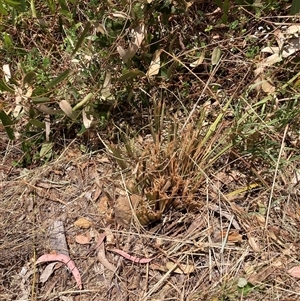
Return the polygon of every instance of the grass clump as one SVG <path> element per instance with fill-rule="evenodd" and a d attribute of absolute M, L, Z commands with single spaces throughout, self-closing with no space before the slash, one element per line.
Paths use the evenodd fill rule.
<path fill-rule="evenodd" d="M 122 170 L 128 173 L 128 190 L 132 193 L 137 193 L 145 196 L 150 212 L 157 212 L 156 218 L 159 219 L 165 211 L 171 207 L 182 210 L 191 210 L 196 209 L 202 204 L 197 201 L 200 191 L 207 176 L 208 171 L 213 167 L 220 157 L 229 151 L 232 145 L 228 131 L 224 126 L 223 122 L 230 100 L 224 107 L 214 121 L 208 126 L 207 115 L 208 108 L 200 108 L 195 116 L 184 127 L 181 120 L 185 119 L 177 114 L 171 116 L 165 112 L 165 103 L 154 104 L 153 120 L 149 122 L 148 130 L 149 134 L 147 139 L 139 144 L 137 136 L 131 139 L 123 134 L 122 147 L 117 145 L 107 145 L 108 150 L 116 160 Z M 140 217 L 144 221 L 152 222 L 145 217 Z"/>

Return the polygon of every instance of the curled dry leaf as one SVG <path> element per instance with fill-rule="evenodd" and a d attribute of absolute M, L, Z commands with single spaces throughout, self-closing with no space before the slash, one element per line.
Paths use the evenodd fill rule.
<path fill-rule="evenodd" d="M 90 128 L 93 120 L 93 116 L 92 115 L 88 116 L 86 110 L 86 109 L 85 107 L 82 111 L 82 117 L 83 123 L 86 129 L 87 127 L 87 129 Z"/>
<path fill-rule="evenodd" d="M 72 108 L 69 102 L 65 100 L 61 100 L 63 101 L 60 101 L 59 105 L 61 109 L 69 118 L 73 118 L 73 113 Z"/>
<path fill-rule="evenodd" d="M 100 235 L 97 232 L 94 232 L 98 234 L 95 235 L 95 237 L 97 237 L 96 241 L 97 241 L 96 245 L 90 249 L 88 253 L 89 253 L 95 250 L 98 250 L 100 246 L 101 246 L 103 242 L 106 237 L 106 233 L 105 232 Z"/>
<path fill-rule="evenodd" d="M 255 238 L 249 234 L 248 235 L 248 241 L 250 245 L 254 252 L 259 252 L 261 251 L 260 247 L 257 242 Z"/>
<path fill-rule="evenodd" d="M 112 249 L 109 251 L 111 251 L 118 254 L 131 261 L 137 263 L 148 263 L 154 259 L 155 258 L 140 258 L 133 256 L 130 255 L 124 251 L 117 249 Z"/>
<path fill-rule="evenodd" d="M 291 25 L 291 26 L 287 28 L 286 33 L 289 34 L 299 34 L 300 32 L 300 25 Z"/>
<path fill-rule="evenodd" d="M 109 207 L 109 200 L 107 196 L 106 195 L 102 195 L 104 196 L 101 196 L 98 204 L 98 210 L 101 215 L 107 215 L 109 216 L 111 212 L 109 211 L 111 211 Z"/>
<path fill-rule="evenodd" d="M 133 208 L 137 207 L 139 200 L 135 201 L 135 199 L 131 198 L 130 199 L 126 196 L 121 196 L 117 199 L 114 210 L 115 214 L 115 218 L 118 224 L 124 225 L 125 226 L 129 226 L 130 223 L 132 218 L 132 206 Z"/>
<path fill-rule="evenodd" d="M 107 260 L 105 252 L 104 244 L 101 243 L 98 248 L 97 257 L 101 264 L 108 269 L 113 272 L 117 271 L 116 270 L 116 267 L 111 263 Z"/>
<path fill-rule="evenodd" d="M 161 64 L 160 60 L 160 56 L 162 51 L 162 49 L 157 49 L 159 50 L 156 50 L 153 56 L 151 63 L 147 72 L 146 75 L 149 77 L 156 75 L 159 73 L 160 66 Z"/>
<path fill-rule="evenodd" d="M 190 64 L 190 67 L 196 67 L 203 63 L 205 56 L 205 52 L 203 51 L 197 60 Z"/>
<path fill-rule="evenodd" d="M 58 262 L 54 262 L 52 263 L 47 265 L 47 266 L 43 271 L 41 274 L 39 279 L 41 283 L 45 283 L 49 278 L 53 272 L 54 268 L 54 267 L 57 263 Z"/>
<path fill-rule="evenodd" d="M 127 19 L 130 19 L 130 16 L 123 12 L 119 11 L 115 12 L 114 12 L 109 15 L 117 18 Z"/>
<path fill-rule="evenodd" d="M 231 242 L 239 242 L 243 241 L 243 238 L 241 234 L 237 231 L 230 231 L 229 235 L 228 236 L 228 241 Z"/>
<path fill-rule="evenodd" d="M 87 229 L 91 227 L 92 223 L 91 221 L 87 220 L 88 219 L 81 217 L 83 218 L 79 218 L 76 222 L 75 220 L 74 226 L 75 226 L 82 229 Z"/>
<path fill-rule="evenodd" d="M 80 235 L 82 234 L 78 235 L 75 237 L 75 241 L 80 244 L 89 244 L 91 240 L 91 238 L 86 236 L 87 235 Z"/>
<path fill-rule="evenodd" d="M 79 288 L 82 289 L 82 285 L 81 276 L 75 264 L 71 259 L 69 256 L 62 254 L 47 254 L 43 255 L 37 259 L 36 264 L 42 263 L 45 262 L 52 262 L 57 261 L 61 262 L 67 266 L 72 273 L 74 277 Z"/>
<path fill-rule="evenodd" d="M 2 67 L 3 72 L 4 74 L 5 82 L 9 83 L 8 82 L 10 81 L 11 77 L 12 77 L 10 68 L 9 64 L 4 64 Z"/>
<path fill-rule="evenodd" d="M 117 50 L 120 56 L 124 63 L 127 63 L 136 53 L 140 47 L 145 36 L 145 28 L 144 24 L 139 24 L 132 32 L 132 34 L 133 38 L 132 38 L 130 43 L 128 49 L 124 50 L 121 46 L 117 46 Z"/>
<path fill-rule="evenodd" d="M 168 262 L 166 263 L 166 267 L 168 270 L 172 270 L 174 273 L 181 274 L 189 274 L 193 272 L 194 272 L 195 268 L 194 265 L 190 265 L 180 264 L 180 266 L 172 262 Z M 177 267 L 177 268 L 175 267 L 176 265 Z"/>

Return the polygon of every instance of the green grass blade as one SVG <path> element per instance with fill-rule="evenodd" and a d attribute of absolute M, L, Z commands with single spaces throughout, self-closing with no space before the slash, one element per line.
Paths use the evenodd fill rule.
<path fill-rule="evenodd" d="M 13 130 L 11 126 L 13 125 L 13 123 L 9 116 L 2 110 L 0 112 L 0 119 L 3 125 L 8 136 L 11 140 L 14 140 L 15 138 Z"/>
<path fill-rule="evenodd" d="M 81 35 L 78 40 L 76 45 L 72 53 L 72 55 L 74 55 L 80 47 L 84 40 L 87 35 L 88 34 L 91 27 L 91 22 L 87 22 L 87 23 Z"/>
<path fill-rule="evenodd" d="M 300 12 L 300 1 L 298 0 L 293 0 L 292 3 L 291 9 L 290 12 L 291 15 L 294 15 Z"/>
<path fill-rule="evenodd" d="M 47 89 L 49 89 L 55 86 L 63 81 L 68 77 L 70 70 L 67 70 L 63 72 L 55 78 L 49 82 L 46 86 Z"/>
<path fill-rule="evenodd" d="M 201 148 L 206 144 L 209 139 L 214 133 L 216 130 L 218 125 L 221 121 L 224 116 L 226 111 L 230 104 L 232 100 L 233 99 L 229 99 L 229 100 L 226 104 L 224 108 L 222 108 L 222 111 L 217 117 L 213 123 L 213 125 L 212 123 L 207 131 L 205 136 L 201 142 L 199 147 Z"/>
<path fill-rule="evenodd" d="M 2 91 L 4 91 L 12 93 L 14 93 L 14 89 L 7 85 L 5 81 L 1 79 L 0 80 L 0 91 L 4 92 Z"/>

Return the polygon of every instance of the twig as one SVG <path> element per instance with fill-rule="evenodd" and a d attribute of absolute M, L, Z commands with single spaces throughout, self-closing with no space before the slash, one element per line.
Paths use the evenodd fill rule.
<path fill-rule="evenodd" d="M 265 226 L 265 230 L 267 230 L 268 223 L 270 211 L 272 200 L 273 199 L 273 195 L 276 179 L 277 177 L 279 164 L 280 160 L 284 147 L 284 143 L 288 129 L 288 124 L 285 128 L 285 130 L 283 136 L 280 150 L 277 161 L 275 170 L 275 174 L 274 175 L 271 189 L 270 194 L 267 211 L 266 216 Z"/>

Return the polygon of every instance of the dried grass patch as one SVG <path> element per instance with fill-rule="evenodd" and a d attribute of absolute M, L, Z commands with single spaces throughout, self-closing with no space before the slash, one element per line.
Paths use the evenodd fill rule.
<path fill-rule="evenodd" d="M 1 298 L 12 300 L 26 299 L 69 300 L 113 300 L 235 300 L 239 298 L 246 300 L 271 300 L 300 295 L 298 284 L 286 271 L 290 268 L 297 265 L 299 210 L 297 185 L 293 191 L 275 186 L 268 227 L 265 229 L 265 215 L 270 193 L 267 187 L 257 186 L 241 191 L 237 189 L 247 186 L 247 173 L 242 171 L 242 161 L 237 165 L 221 169 L 219 160 L 201 177 L 191 182 L 197 171 L 189 166 L 190 174 L 184 169 L 190 157 L 180 166 L 180 161 L 172 161 L 172 153 L 177 154 L 184 149 L 179 147 L 175 150 L 173 141 L 167 148 L 165 143 L 157 153 L 154 147 L 149 147 L 150 139 L 145 144 L 141 162 L 153 154 L 164 163 L 156 165 L 148 160 L 143 174 L 153 186 L 147 186 L 144 191 L 137 189 L 134 194 L 125 189 L 133 176 L 129 159 L 124 161 L 127 165 L 125 170 L 121 170 L 109 157 L 102 153 L 94 156 L 82 155 L 79 151 L 68 149 L 55 161 L 29 171 L 18 169 L 8 176 L 6 170 L 2 174 L 1 189 L 2 193 L 1 220 Z M 44 284 L 38 282 L 45 265 L 36 266 L 32 264 L 36 258 L 51 251 L 49 243 L 49 229 L 55 220 L 63 220 L 70 256 L 81 273 L 84 289 L 79 291 L 70 273 L 62 267 L 58 267 Z M 163 202 L 164 209 L 156 219 L 146 221 L 143 226 L 138 216 L 139 210 L 131 199 L 135 195 L 137 204 L 142 198 L 147 211 L 152 208 L 146 196 L 150 189 L 159 193 L 157 200 L 168 200 Z M 99 261 L 99 253 L 89 251 L 95 244 L 93 238 L 88 245 L 76 243 L 76 235 L 90 235 L 103 232 L 108 233 L 103 248 L 105 258 L 116 269 L 112 272 Z M 108 250 L 117 248 L 139 258 L 155 258 L 149 264 L 133 263 Z M 91 222 L 90 229 L 78 228 L 73 224 L 82 216 Z M 191 150 L 196 132 L 185 135 L 185 148 Z M 124 223 L 124 216 L 118 216 L 118 211 L 124 211 L 122 198 L 127 200 L 128 223 Z M 171 202 L 176 199 L 180 200 L 181 206 Z M 176 171 L 177 177 L 169 177 Z M 194 206 L 188 206 L 192 198 Z M 227 162 L 223 156 L 221 163 Z M 190 191 L 191 186 L 198 189 Z M 163 176 L 168 180 L 162 182 Z"/>

